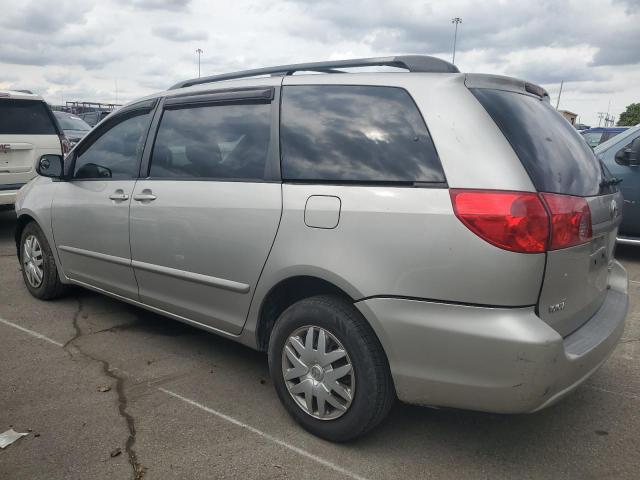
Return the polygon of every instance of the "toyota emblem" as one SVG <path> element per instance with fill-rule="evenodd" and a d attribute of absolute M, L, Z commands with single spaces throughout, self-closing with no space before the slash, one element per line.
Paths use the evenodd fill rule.
<path fill-rule="evenodd" d="M 618 216 L 618 206 L 616 201 L 615 199 L 611 201 L 610 208 L 610 216 L 612 219 Z"/>

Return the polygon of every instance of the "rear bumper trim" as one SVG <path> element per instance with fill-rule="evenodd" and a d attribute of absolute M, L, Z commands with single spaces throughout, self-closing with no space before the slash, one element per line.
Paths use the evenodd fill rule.
<path fill-rule="evenodd" d="M 640 238 L 636 238 L 628 237 L 618 236 L 616 240 L 619 244 L 640 246 Z"/>
<path fill-rule="evenodd" d="M 16 183 L 12 184 L 0 184 L 0 191 L 15 190 L 19 190 L 20 188 L 26 184 L 27 183 Z"/>

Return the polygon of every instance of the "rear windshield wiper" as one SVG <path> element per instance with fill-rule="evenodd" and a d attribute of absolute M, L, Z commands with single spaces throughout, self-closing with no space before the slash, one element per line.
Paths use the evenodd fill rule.
<path fill-rule="evenodd" d="M 617 185 L 623 181 L 623 179 L 621 178 L 614 177 L 609 179 L 604 179 L 600 182 L 599 186 L 602 187 L 613 186 Z"/>

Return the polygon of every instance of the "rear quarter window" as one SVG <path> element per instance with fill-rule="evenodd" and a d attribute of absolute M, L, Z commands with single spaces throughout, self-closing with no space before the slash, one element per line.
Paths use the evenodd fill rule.
<path fill-rule="evenodd" d="M 8 134 L 23 135 L 57 135 L 56 128 L 45 104 L 43 101 L 25 100 L 17 100 L 10 99 L 6 100 L 0 100 L 0 135 Z"/>
<path fill-rule="evenodd" d="M 548 102 L 535 96 L 507 91 L 472 87 L 471 91 L 489 114 L 509 142 L 525 168 L 538 191 L 583 196 L 593 196 L 602 192 L 601 183 L 603 179 L 602 167 L 585 141 L 570 123 L 563 118 Z"/>
<path fill-rule="evenodd" d="M 284 180 L 340 182 L 444 182 L 445 178 L 434 146 L 425 124 L 413 100 L 404 89 L 392 87 L 324 85 L 306 86 L 287 86 L 283 88 L 281 123 L 282 175 Z"/>

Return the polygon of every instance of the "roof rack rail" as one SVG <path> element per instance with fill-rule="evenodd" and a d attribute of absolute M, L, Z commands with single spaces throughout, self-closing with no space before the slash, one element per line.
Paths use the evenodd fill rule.
<path fill-rule="evenodd" d="M 402 68 L 412 72 L 453 73 L 459 73 L 458 68 L 451 63 L 435 57 L 422 55 L 407 55 L 403 56 L 380 57 L 293 64 L 247 70 L 186 80 L 173 85 L 170 90 L 202 84 L 234 79 L 245 78 L 263 75 L 291 75 L 297 71 L 310 71 L 326 73 L 344 73 L 337 68 L 367 67 L 374 66 L 386 66 Z"/>

